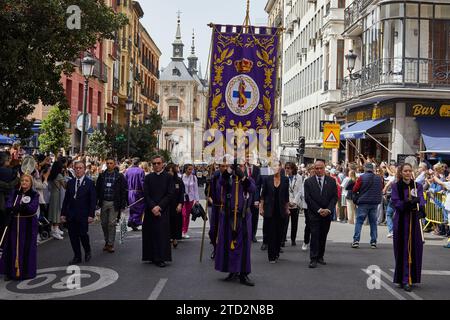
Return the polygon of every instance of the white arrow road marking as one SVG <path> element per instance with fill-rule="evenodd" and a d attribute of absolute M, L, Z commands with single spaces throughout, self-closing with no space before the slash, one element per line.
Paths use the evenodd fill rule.
<path fill-rule="evenodd" d="M 390 293 L 399 300 L 406 300 L 406 298 L 401 295 L 387 284 L 382 280 L 380 278 L 380 283 L 382 287 L 383 287 Z M 372 272 L 366 269 L 361 269 L 363 272 L 369 275 L 372 275 Z"/>
<path fill-rule="evenodd" d="M 161 278 L 153 290 L 150 296 L 149 296 L 148 300 L 157 300 L 157 299 L 162 291 L 165 285 L 168 280 L 167 278 Z"/>

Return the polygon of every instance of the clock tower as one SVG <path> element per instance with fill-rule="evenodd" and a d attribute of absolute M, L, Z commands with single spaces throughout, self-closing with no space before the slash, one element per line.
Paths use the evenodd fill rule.
<path fill-rule="evenodd" d="M 177 27 L 176 37 L 175 40 L 172 45 L 173 45 L 173 53 L 172 60 L 177 61 L 184 61 L 183 52 L 184 45 L 181 39 L 180 19 L 180 15 L 181 13 L 179 10 L 178 14 Z"/>

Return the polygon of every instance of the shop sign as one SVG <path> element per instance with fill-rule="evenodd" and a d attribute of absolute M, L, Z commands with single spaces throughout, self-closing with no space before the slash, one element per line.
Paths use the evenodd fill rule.
<path fill-rule="evenodd" d="M 408 103 L 406 115 L 412 117 L 434 117 L 445 118 L 450 117 L 450 104 L 443 104 L 435 102 L 428 103 Z"/>
<path fill-rule="evenodd" d="M 392 104 L 388 105 L 378 106 L 372 108 L 368 108 L 349 113 L 347 116 L 347 122 L 358 122 L 370 120 L 375 120 L 379 119 L 395 117 L 395 106 Z"/>

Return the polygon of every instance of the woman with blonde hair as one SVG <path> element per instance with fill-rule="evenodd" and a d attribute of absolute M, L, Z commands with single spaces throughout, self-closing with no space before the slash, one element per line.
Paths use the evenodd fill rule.
<path fill-rule="evenodd" d="M 151 170 L 149 165 L 148 162 L 141 162 L 140 166 L 142 170 L 143 168 L 145 175 L 149 175 L 147 174 L 151 173 Z"/>

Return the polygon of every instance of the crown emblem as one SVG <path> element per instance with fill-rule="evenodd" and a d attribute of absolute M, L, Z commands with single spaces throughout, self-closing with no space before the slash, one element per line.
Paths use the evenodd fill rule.
<path fill-rule="evenodd" d="M 235 67 L 238 73 L 248 73 L 252 70 L 253 66 L 253 62 L 249 60 L 244 58 L 244 59 L 236 61 L 235 62 Z"/>

